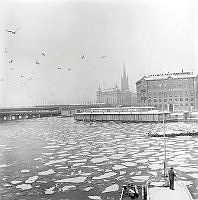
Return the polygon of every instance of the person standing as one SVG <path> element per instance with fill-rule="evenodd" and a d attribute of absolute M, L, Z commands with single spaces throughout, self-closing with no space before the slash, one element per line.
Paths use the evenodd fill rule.
<path fill-rule="evenodd" d="M 170 188 L 172 190 L 174 190 L 174 179 L 176 175 L 174 171 L 173 172 L 173 167 L 171 167 L 169 172 L 169 176 Z"/>

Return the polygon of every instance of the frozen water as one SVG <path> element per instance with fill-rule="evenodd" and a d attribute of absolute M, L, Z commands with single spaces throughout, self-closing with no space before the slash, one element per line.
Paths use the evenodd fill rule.
<path fill-rule="evenodd" d="M 38 178 L 38 176 L 32 176 L 34 177 L 30 177 L 24 182 L 27 183 L 31 183 L 35 182 Z"/>
<path fill-rule="evenodd" d="M 29 184 L 20 184 L 22 185 L 17 185 L 16 188 L 18 189 L 27 190 L 32 188 L 33 187 Z"/>
<path fill-rule="evenodd" d="M 108 178 L 112 176 L 115 176 L 117 174 L 114 172 L 108 172 L 110 173 L 106 173 L 102 175 L 97 177 L 94 177 L 92 178 L 96 180 Z"/>
<path fill-rule="evenodd" d="M 52 169 L 50 169 L 46 171 L 42 171 L 37 174 L 41 175 L 47 175 L 54 174 L 56 172 Z"/>
<path fill-rule="evenodd" d="M 85 181 L 87 177 L 82 176 L 78 176 L 80 177 L 69 178 L 58 180 L 54 182 L 61 183 L 65 182 L 72 183 L 80 183 Z"/>
<path fill-rule="evenodd" d="M 117 191 L 119 189 L 119 185 L 118 184 L 114 184 L 106 188 L 105 189 L 102 193 L 110 192 Z"/>

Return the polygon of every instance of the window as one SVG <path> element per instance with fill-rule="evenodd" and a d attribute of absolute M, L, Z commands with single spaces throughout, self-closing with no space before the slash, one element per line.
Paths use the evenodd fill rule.
<path fill-rule="evenodd" d="M 167 102 L 167 99 L 164 99 L 164 102 Z"/>
<path fill-rule="evenodd" d="M 157 99 L 154 99 L 154 102 L 157 102 Z"/>
<path fill-rule="evenodd" d="M 185 98 L 185 101 L 188 101 L 188 98 Z"/>
<path fill-rule="evenodd" d="M 183 101 L 183 98 L 180 98 L 180 101 Z"/>
<path fill-rule="evenodd" d="M 175 98 L 175 101 L 178 101 L 178 98 Z"/>
<path fill-rule="evenodd" d="M 191 98 L 190 101 L 193 101 L 193 98 Z"/>

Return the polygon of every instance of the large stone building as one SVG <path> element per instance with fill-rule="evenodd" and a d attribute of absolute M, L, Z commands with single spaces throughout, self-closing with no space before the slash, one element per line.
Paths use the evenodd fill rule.
<path fill-rule="evenodd" d="M 102 90 L 100 86 L 99 87 L 97 93 L 97 103 L 105 103 L 116 106 L 120 105 L 127 106 L 131 106 L 134 101 L 133 100 L 134 95 L 132 93 L 129 88 L 128 79 L 128 75 L 126 74 L 125 65 L 123 68 L 123 73 L 121 76 L 121 89 L 118 88 L 118 86 L 112 89 Z"/>
<path fill-rule="evenodd" d="M 198 76 L 194 76 L 192 72 L 183 72 L 183 69 L 181 73 L 178 73 L 156 74 L 142 77 L 139 81 L 136 82 L 137 98 L 137 106 L 154 106 L 162 111 L 164 104 L 164 110 L 173 111 L 193 111 L 197 110 L 198 102 Z"/>

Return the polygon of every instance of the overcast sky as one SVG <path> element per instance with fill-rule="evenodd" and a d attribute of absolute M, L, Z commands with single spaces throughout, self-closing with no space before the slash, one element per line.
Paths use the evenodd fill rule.
<path fill-rule="evenodd" d="M 103 88 L 113 88 L 117 82 L 120 88 L 120 78 L 124 62 L 129 78 L 130 90 L 135 91 L 135 82 L 139 80 L 142 76 L 155 73 L 177 72 L 186 71 L 193 71 L 196 75 L 198 72 L 198 1 L 175 1 L 159 0 L 153 1 L 149 0 L 119 1 L 105 0 L 91 1 L 27 1 L 0 1 L 0 49 L 0 106 L 16 106 L 49 103 L 65 104 L 70 103 L 79 103 L 96 100 L 96 92 L 99 85 Z M 20 27 L 22 27 L 14 34 L 4 30 L 15 30 Z"/>

